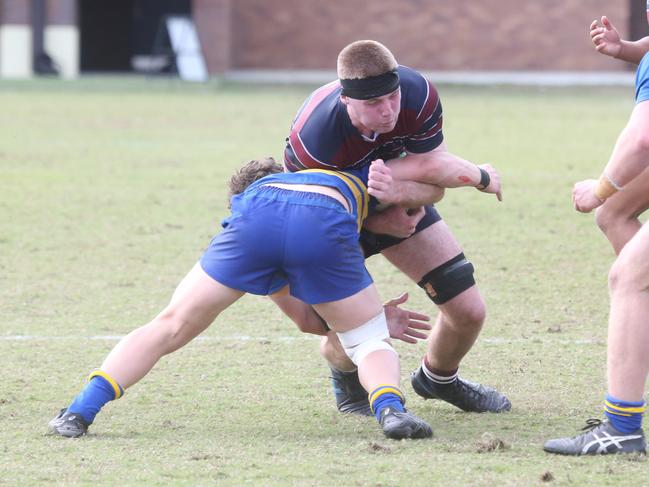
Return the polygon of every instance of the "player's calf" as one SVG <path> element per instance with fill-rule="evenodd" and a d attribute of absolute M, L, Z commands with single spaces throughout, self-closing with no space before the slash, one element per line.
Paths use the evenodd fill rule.
<path fill-rule="evenodd" d="M 395 439 L 410 438 L 426 438 L 432 436 L 432 430 L 426 422 L 407 412 L 404 407 L 405 399 L 403 394 L 393 380 L 399 376 L 399 366 L 398 355 L 389 343 L 385 341 L 389 336 L 385 315 L 382 310 L 381 313 L 362 325 L 346 332 L 338 333 L 341 344 L 352 361 L 361 369 L 365 381 L 373 387 L 369 395 L 369 404 L 372 411 L 387 437 Z"/>

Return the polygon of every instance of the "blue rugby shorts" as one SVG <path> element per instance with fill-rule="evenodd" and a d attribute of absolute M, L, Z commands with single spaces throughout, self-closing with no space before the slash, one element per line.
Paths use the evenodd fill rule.
<path fill-rule="evenodd" d="M 258 186 L 232 198 L 232 214 L 224 223 L 224 230 L 213 238 L 200 261 L 203 270 L 215 280 L 231 288 L 259 295 L 269 295 L 289 284 L 291 295 L 309 304 L 316 304 L 340 300 L 353 295 L 370 285 L 373 281 L 365 267 L 363 254 L 360 246 L 356 219 L 335 199 L 322 194 L 289 190 L 270 186 Z"/>

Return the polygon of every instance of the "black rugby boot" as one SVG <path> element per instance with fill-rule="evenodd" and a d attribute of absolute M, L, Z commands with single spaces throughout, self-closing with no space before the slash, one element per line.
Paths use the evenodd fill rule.
<path fill-rule="evenodd" d="M 464 380 L 459 377 L 454 381 L 448 384 L 438 384 L 427 378 L 421 366 L 411 374 L 411 383 L 414 390 L 417 394 L 426 399 L 437 399 L 445 401 L 467 412 L 494 412 L 499 413 L 511 410 L 511 404 L 507 397 L 490 387 Z"/>

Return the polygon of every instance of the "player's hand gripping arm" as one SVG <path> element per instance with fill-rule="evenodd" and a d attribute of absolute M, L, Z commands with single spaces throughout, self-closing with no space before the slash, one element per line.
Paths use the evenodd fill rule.
<path fill-rule="evenodd" d="M 368 192 L 377 199 L 384 210 L 369 216 L 364 223 L 364 228 L 373 233 L 390 235 L 400 238 L 407 238 L 415 232 L 417 225 L 426 213 L 421 205 L 431 204 L 440 200 L 444 194 L 444 190 L 438 186 L 422 183 L 395 180 L 392 176 L 392 171 L 380 158 L 371 163 L 368 178 Z"/>
<path fill-rule="evenodd" d="M 408 208 L 414 208 L 424 205 L 436 203 L 442 199 L 444 195 L 444 189 L 439 186 L 415 181 L 398 180 L 394 179 L 391 168 L 380 158 L 371 162 L 368 177 L 368 191 L 370 195 L 374 197 L 383 205 L 397 205 Z"/>

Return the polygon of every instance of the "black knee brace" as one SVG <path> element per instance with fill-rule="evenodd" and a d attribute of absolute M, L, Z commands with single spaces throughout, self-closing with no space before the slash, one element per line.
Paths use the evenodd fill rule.
<path fill-rule="evenodd" d="M 463 253 L 461 253 L 455 257 L 427 273 L 418 284 L 422 288 L 426 291 L 431 300 L 437 304 L 443 304 L 461 293 L 475 284 L 475 280 L 473 275 L 474 269 L 473 265 L 466 259 Z"/>

